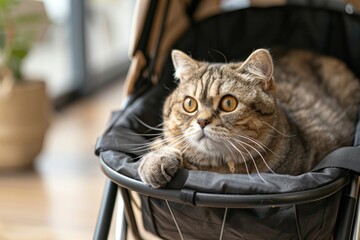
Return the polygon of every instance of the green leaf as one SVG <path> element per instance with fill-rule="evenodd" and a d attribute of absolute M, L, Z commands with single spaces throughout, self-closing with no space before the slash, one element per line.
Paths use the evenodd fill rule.
<path fill-rule="evenodd" d="M 0 49 L 2 49 L 5 47 L 5 34 L 3 30 L 4 29 L 0 29 Z M 1 50 L 0 51 L 1 53 Z"/>
<path fill-rule="evenodd" d="M 28 49 L 24 48 L 13 48 L 11 52 L 10 51 L 10 56 L 8 59 L 7 65 L 12 69 L 13 73 L 15 79 L 22 79 L 21 69 L 21 65 L 22 61 L 27 54 L 28 53 Z"/>
<path fill-rule="evenodd" d="M 27 10 L 25 1 L 17 0 L 0 0 L 0 57 L 2 57 L 7 68 L 11 70 L 15 79 L 17 80 L 21 80 L 21 66 L 24 59 L 37 39 L 47 23 L 47 18 L 45 14 L 29 9 Z M 16 4 L 20 4 L 17 7 Z"/>
<path fill-rule="evenodd" d="M 0 0 L 0 9 L 1 11 L 6 10 L 8 10 L 11 6 L 16 4 L 19 3 L 19 0 Z"/>

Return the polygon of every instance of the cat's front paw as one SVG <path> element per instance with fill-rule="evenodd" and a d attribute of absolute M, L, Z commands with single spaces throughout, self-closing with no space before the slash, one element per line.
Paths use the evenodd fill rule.
<path fill-rule="evenodd" d="M 151 152 L 143 156 L 138 170 L 141 180 L 145 183 L 149 185 L 154 188 L 158 188 L 163 187 L 169 182 L 176 173 L 181 166 L 181 157 L 180 153 L 170 148 L 164 148 L 159 150 Z"/>

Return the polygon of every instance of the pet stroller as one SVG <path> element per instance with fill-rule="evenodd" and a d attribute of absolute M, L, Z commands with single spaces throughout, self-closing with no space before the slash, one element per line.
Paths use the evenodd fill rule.
<path fill-rule="evenodd" d="M 313 171 L 298 176 L 261 174 L 266 183 L 255 175 L 227 174 L 181 169 L 165 189 L 153 189 L 141 182 L 137 173 L 138 159 L 146 151 L 136 147 L 149 141 L 152 135 L 158 133 L 157 128 L 161 122 L 161 110 L 164 99 L 175 86 L 170 51 L 175 48 L 190 53 L 195 58 L 210 61 L 242 60 L 255 49 L 278 47 L 307 49 L 319 53 L 336 57 L 344 61 L 360 79 L 360 17 L 352 6 L 339 1 L 264 1 L 275 2 L 276 6 L 256 6 L 257 1 L 250 1 L 251 6 L 238 6 L 245 1 L 165 1 L 138 1 L 136 8 L 135 29 L 130 50 L 132 61 L 125 84 L 126 100 L 121 110 L 114 112 L 107 128 L 97 141 L 96 152 L 99 156 L 101 169 L 108 178 L 93 239 L 106 239 L 109 231 L 116 195 L 120 193 L 124 202 L 126 222 L 135 239 L 141 239 L 134 213 L 136 203 L 131 194 L 137 193 L 140 197 L 142 220 L 146 230 L 163 239 L 360 239 L 359 224 L 360 209 L 358 205 L 360 162 L 360 121 L 357 125 L 354 146 L 337 149 L 324 158 Z"/>

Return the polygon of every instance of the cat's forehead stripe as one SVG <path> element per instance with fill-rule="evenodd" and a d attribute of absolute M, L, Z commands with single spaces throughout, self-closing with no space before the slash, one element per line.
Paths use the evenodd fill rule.
<path fill-rule="evenodd" d="M 185 95 L 190 95 L 201 101 L 207 100 L 208 98 L 212 98 L 217 97 L 220 95 L 224 95 L 234 93 L 239 85 L 247 86 L 248 84 L 245 78 L 240 77 L 233 74 L 233 72 L 229 77 L 229 72 L 225 69 L 216 65 L 210 65 L 202 66 L 201 71 L 197 72 L 197 77 L 193 78 L 192 83 L 187 85 L 184 90 L 189 94 Z"/>
<path fill-rule="evenodd" d="M 201 92 L 199 90 L 199 93 L 201 93 L 201 98 L 203 99 L 207 99 L 209 97 L 213 97 L 213 91 L 211 91 L 212 87 L 215 82 L 217 82 L 219 83 L 215 86 L 219 85 L 220 81 L 219 78 L 219 74 L 217 74 L 217 69 L 215 69 L 209 66 L 207 69 L 206 73 L 204 73 L 201 80 L 203 88 L 202 88 Z"/>
<path fill-rule="evenodd" d="M 217 96 L 219 95 L 219 91 L 220 89 L 221 83 L 219 79 L 215 79 L 209 89 L 209 95 L 212 96 Z"/>
<path fill-rule="evenodd" d="M 203 90 L 203 83 L 200 79 L 199 81 L 198 79 L 197 84 L 195 84 L 196 88 L 195 91 L 194 96 L 198 97 L 202 95 L 201 94 Z"/>
<path fill-rule="evenodd" d="M 203 90 L 204 86 L 203 82 L 201 81 L 203 78 L 204 74 L 207 74 L 207 66 L 203 66 L 198 73 L 197 77 L 193 80 L 194 82 L 194 83 L 190 85 L 194 86 L 194 88 L 192 92 L 193 96 L 198 97 L 200 96 Z"/>
<path fill-rule="evenodd" d="M 204 89 L 203 87 L 202 94 L 202 99 L 205 99 L 203 100 L 207 99 L 207 94 L 209 83 L 211 80 L 212 73 L 210 72 L 206 73 L 208 74 L 204 74 L 202 79 L 201 80 L 203 83 Z"/>

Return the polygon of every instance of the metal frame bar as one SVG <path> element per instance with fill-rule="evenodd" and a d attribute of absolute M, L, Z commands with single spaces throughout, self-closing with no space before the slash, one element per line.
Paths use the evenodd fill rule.
<path fill-rule="evenodd" d="M 136 240 L 141 240 L 142 238 L 139 232 L 133 209 L 132 207 L 130 194 L 128 189 L 121 187 L 119 187 L 119 190 L 121 194 L 124 204 L 125 215 L 126 221 L 128 225 L 131 230 L 133 235 Z"/>
<path fill-rule="evenodd" d="M 338 215 L 334 233 L 334 240 L 350 240 L 354 230 L 356 230 L 356 226 L 354 226 L 356 222 L 355 216 L 356 208 L 358 204 L 358 198 L 359 192 L 360 180 L 359 176 L 353 175 L 349 184 L 346 188 L 343 194 L 341 202 L 339 208 L 339 215 Z"/>
<path fill-rule="evenodd" d="M 115 239 L 120 240 L 126 240 L 127 238 L 128 225 L 126 220 L 125 215 L 124 202 L 120 194 L 122 193 L 118 192 L 117 205 L 117 214 L 116 218 L 115 235 Z"/>
<path fill-rule="evenodd" d="M 250 208 L 258 206 L 264 207 L 283 206 L 306 203 L 322 199 L 327 197 L 335 193 L 340 190 L 348 184 L 350 180 L 350 174 L 348 174 L 330 183 L 315 189 L 311 189 L 297 192 L 272 194 L 247 195 L 227 194 L 215 194 L 198 192 L 194 193 L 193 205 L 205 207 L 218 207 L 222 208 L 226 207 L 233 208 Z M 188 200 L 185 202 L 182 198 L 182 193 L 180 190 L 166 189 L 154 189 L 140 181 L 120 174 L 107 165 L 100 157 L 100 166 L 105 175 L 122 187 L 138 193 L 160 199 L 186 204 L 190 204 Z"/>
<path fill-rule="evenodd" d="M 354 218 L 354 224 L 353 229 L 352 240 L 356 240 L 360 239 L 360 205 L 359 203 L 360 193 L 358 193 L 357 200 L 356 212 Z"/>
<path fill-rule="evenodd" d="M 100 209 L 96 226 L 93 239 L 96 240 L 104 240 L 108 238 L 113 213 L 116 199 L 117 191 L 117 185 L 114 183 L 109 179 L 107 179 L 106 182 L 102 200 Z"/>

